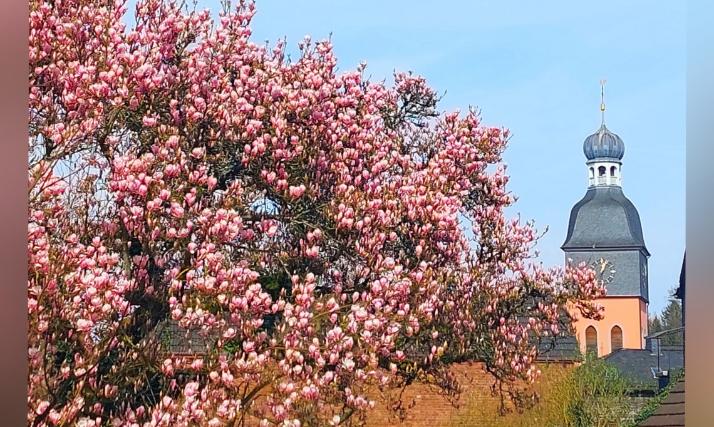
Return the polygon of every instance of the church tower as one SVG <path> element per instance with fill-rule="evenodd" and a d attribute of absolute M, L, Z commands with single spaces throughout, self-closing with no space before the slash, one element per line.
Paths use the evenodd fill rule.
<path fill-rule="evenodd" d="M 644 349 L 644 338 L 647 334 L 648 280 L 647 262 L 650 255 L 645 245 L 639 215 L 634 205 L 624 194 L 622 188 L 622 159 L 624 155 L 624 144 L 621 138 L 606 127 L 604 118 L 605 104 L 601 102 L 602 122 L 599 129 L 585 139 L 583 149 L 586 159 L 588 186 L 585 195 L 571 210 L 566 240 L 561 248 L 565 253 L 566 263 L 578 264 L 584 262 L 593 267 L 606 281 L 607 295 L 597 301 L 605 308 L 603 320 L 595 321 L 577 316 L 573 326 L 583 352 L 596 352 L 598 356 L 604 356 L 620 348 Z"/>

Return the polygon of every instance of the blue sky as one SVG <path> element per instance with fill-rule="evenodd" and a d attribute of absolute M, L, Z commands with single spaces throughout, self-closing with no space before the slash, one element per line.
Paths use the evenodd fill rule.
<path fill-rule="evenodd" d="M 308 33 L 314 40 L 331 36 L 341 70 L 351 70 L 361 61 L 367 62 L 367 74 L 376 80 L 390 79 L 394 69 L 422 74 L 438 92 L 446 92 L 441 110 L 480 108 L 485 124 L 507 127 L 514 133 L 505 155 L 511 177 L 510 188 L 520 198 L 510 212 L 535 221 L 539 230 L 549 229 L 538 246 L 544 265 L 560 265 L 564 261 L 560 246 L 565 238 L 570 209 L 586 192 L 586 173 L 581 142 L 599 127 L 600 79 L 606 78 L 607 126 L 623 138 L 626 148 L 623 164 L 623 190 L 639 209 L 650 257 L 650 314 L 665 307 L 670 289 L 676 286 L 685 243 L 685 2 L 619 1 L 602 0 L 597 2 L 550 1 L 540 2 L 512 1 L 399 1 L 257 0 L 257 15 L 253 21 L 254 41 L 274 41 L 286 36 L 291 52 L 297 52 L 297 43 Z M 219 9 L 219 0 L 198 0 L 199 8 Z"/>

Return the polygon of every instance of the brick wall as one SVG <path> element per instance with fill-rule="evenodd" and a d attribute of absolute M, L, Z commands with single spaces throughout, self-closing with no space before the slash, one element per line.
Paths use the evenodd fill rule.
<path fill-rule="evenodd" d="M 453 366 L 452 370 L 459 382 L 462 391 L 459 398 L 456 402 L 451 401 L 441 394 L 433 387 L 420 383 L 415 383 L 407 387 L 402 395 L 402 402 L 406 410 L 404 419 L 400 420 L 394 411 L 388 408 L 388 403 L 382 399 L 375 398 L 376 404 L 375 408 L 368 412 L 366 427 L 392 426 L 399 427 L 462 427 L 503 425 L 498 414 L 499 398 L 493 394 L 492 389 L 494 382 L 493 377 L 485 371 L 483 363 L 461 363 Z M 544 377 L 570 369 L 570 364 L 550 363 L 544 368 Z M 521 424 L 523 418 L 514 413 L 507 417 L 517 420 L 507 425 L 522 425 L 528 427 L 535 426 L 529 418 L 525 424 Z M 248 419 L 247 427 L 257 427 L 258 419 Z"/>
<path fill-rule="evenodd" d="M 433 388 L 419 383 L 412 384 L 405 389 L 402 399 L 404 406 L 408 408 L 405 419 L 401 421 L 395 417 L 394 413 L 388 409 L 386 403 L 378 401 L 376 407 L 368 414 L 367 425 L 371 427 L 400 425 L 406 427 L 428 426 L 432 427 L 449 425 L 450 420 L 460 411 L 464 409 L 464 402 L 476 399 L 493 399 L 491 391 L 493 381 L 480 362 L 471 364 L 461 364 L 454 366 L 453 371 L 456 375 L 462 388 L 462 393 L 456 408 L 452 403 Z"/>
<path fill-rule="evenodd" d="M 368 414 L 367 427 L 391 426 L 408 427 L 446 427 L 487 426 L 494 425 L 498 414 L 499 399 L 492 392 L 494 380 L 484 369 L 483 363 L 464 363 L 453 366 L 452 371 L 457 377 L 462 388 L 462 392 L 460 398 L 455 405 L 431 388 L 423 384 L 413 384 L 407 387 L 403 395 L 404 406 L 409 408 L 403 421 L 394 416 L 394 412 L 389 410 L 384 402 L 377 402 L 375 409 Z M 568 369 L 571 365 L 556 365 L 550 364 L 549 369 Z"/>
<path fill-rule="evenodd" d="M 388 408 L 388 403 L 374 396 L 377 406 L 367 414 L 367 427 L 393 426 L 398 427 L 490 427 L 498 426 L 547 427 L 553 422 L 541 422 L 538 418 L 548 415 L 531 411 L 520 413 L 513 411 L 504 417 L 499 414 L 499 398 L 492 393 L 494 379 L 485 371 L 482 363 L 463 363 L 452 366 L 452 371 L 458 379 L 462 392 L 459 399 L 453 403 L 432 387 L 419 383 L 412 384 L 406 388 L 402 396 L 403 405 L 407 408 L 404 419 L 400 420 L 394 411 Z M 549 363 L 541 366 L 543 375 L 532 390 L 539 392 L 546 399 L 551 391 L 551 384 L 558 381 L 572 369 L 572 364 Z M 650 397 L 632 397 L 628 399 L 631 410 L 627 421 L 631 421 L 648 401 Z M 258 427 L 260 420 L 249 417 L 245 427 Z M 559 398 L 555 395 L 550 397 L 551 407 L 553 400 Z"/>

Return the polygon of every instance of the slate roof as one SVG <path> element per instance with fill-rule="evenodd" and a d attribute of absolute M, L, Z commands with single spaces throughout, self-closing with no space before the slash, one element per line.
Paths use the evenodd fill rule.
<path fill-rule="evenodd" d="M 635 206 L 624 194 L 621 187 L 615 186 L 593 187 L 588 189 L 584 197 L 572 208 L 565 242 L 562 246 L 562 250 L 583 249 L 622 249 L 626 248 L 642 250 L 645 254 L 649 256 L 644 240 L 640 218 Z"/>
<path fill-rule="evenodd" d="M 204 355 L 209 352 L 219 337 L 215 333 L 207 335 L 198 328 L 193 328 L 187 329 L 180 326 L 176 321 L 170 320 L 166 320 L 158 325 L 155 332 L 159 340 L 160 346 L 162 352 L 176 356 L 195 356 Z"/>
<path fill-rule="evenodd" d="M 615 366 L 633 385 L 641 390 L 658 390 L 658 379 L 654 377 L 652 369 L 658 366 L 657 355 L 646 349 L 620 349 L 604 357 L 605 362 Z M 660 369 L 669 371 L 670 378 L 678 371 L 682 369 L 684 365 L 684 359 L 683 348 L 680 346 L 662 346 L 659 361 Z"/>
<path fill-rule="evenodd" d="M 556 336 L 541 337 L 539 342 L 533 342 L 537 349 L 537 355 L 536 360 L 540 362 L 576 362 L 582 360 L 582 356 L 578 342 L 573 332 L 571 321 L 566 311 L 561 311 L 559 321 L 561 328 L 561 332 Z M 521 316 L 518 320 L 524 324 L 528 322 L 528 316 Z M 526 302 L 530 308 L 535 306 L 537 301 L 531 300 Z"/>
<path fill-rule="evenodd" d="M 183 328 L 176 322 L 169 319 L 159 324 L 155 330 L 155 336 L 159 339 L 161 353 L 177 356 L 201 356 L 206 354 L 214 347 L 218 337 L 214 332 L 206 336 L 199 328 L 187 329 Z M 539 343 L 537 361 L 542 362 L 573 362 L 581 360 L 581 356 L 577 339 L 573 335 L 566 332 L 556 337 L 545 338 Z M 430 353 L 426 347 L 423 349 L 415 350 L 412 356 L 419 355 L 425 357 Z"/>
<path fill-rule="evenodd" d="M 547 339 L 542 341 L 538 347 L 538 355 L 536 360 L 540 362 L 575 362 L 580 361 L 582 357 L 576 337 L 570 334 L 563 334 L 553 339 Z"/>
<path fill-rule="evenodd" d="M 668 395 L 659 407 L 655 411 L 652 415 L 638 425 L 642 427 L 685 427 L 685 385 L 683 377 L 673 386 Z"/>

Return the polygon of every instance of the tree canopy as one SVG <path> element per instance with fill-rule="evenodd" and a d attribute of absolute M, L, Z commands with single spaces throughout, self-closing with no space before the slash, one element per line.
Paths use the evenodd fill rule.
<path fill-rule="evenodd" d="M 507 130 L 483 125 L 477 113 L 437 113 L 438 98 L 422 77 L 397 72 L 391 85 L 364 79 L 364 67 L 339 73 L 330 41 L 302 41 L 297 59 L 289 61 L 283 41 L 271 47 L 251 42 L 252 2 L 227 5 L 219 18 L 164 0 L 139 0 L 133 24 L 125 26 L 125 0 L 30 0 L 29 41 L 28 309 L 29 381 L 28 422 L 32 425 L 238 425 L 251 418 L 265 425 L 359 424 L 374 402 L 369 390 L 397 388 L 416 380 L 428 381 L 449 392 L 458 390 L 447 368 L 453 360 L 484 360 L 497 381 L 507 384 L 537 377 L 535 338 L 558 333 L 569 321 L 561 316 L 565 307 L 576 306 L 587 316 L 597 317 L 600 309 L 591 301 L 604 291 L 591 269 L 578 268 L 544 270 L 530 260 L 537 235 L 532 224 L 506 218 L 503 210 L 514 202 L 501 156 L 509 138 Z M 151 332 L 168 320 L 218 340 L 202 354 L 189 358 L 163 351 Z"/>
<path fill-rule="evenodd" d="M 658 316 L 657 314 L 650 318 L 649 327 L 649 333 L 652 334 L 658 332 L 673 330 L 682 327 L 682 311 L 681 302 L 673 296 L 670 296 L 669 303 Z M 677 333 L 666 334 L 662 336 L 660 341 L 662 345 L 684 345 L 684 337 L 682 332 L 675 332 Z"/>

